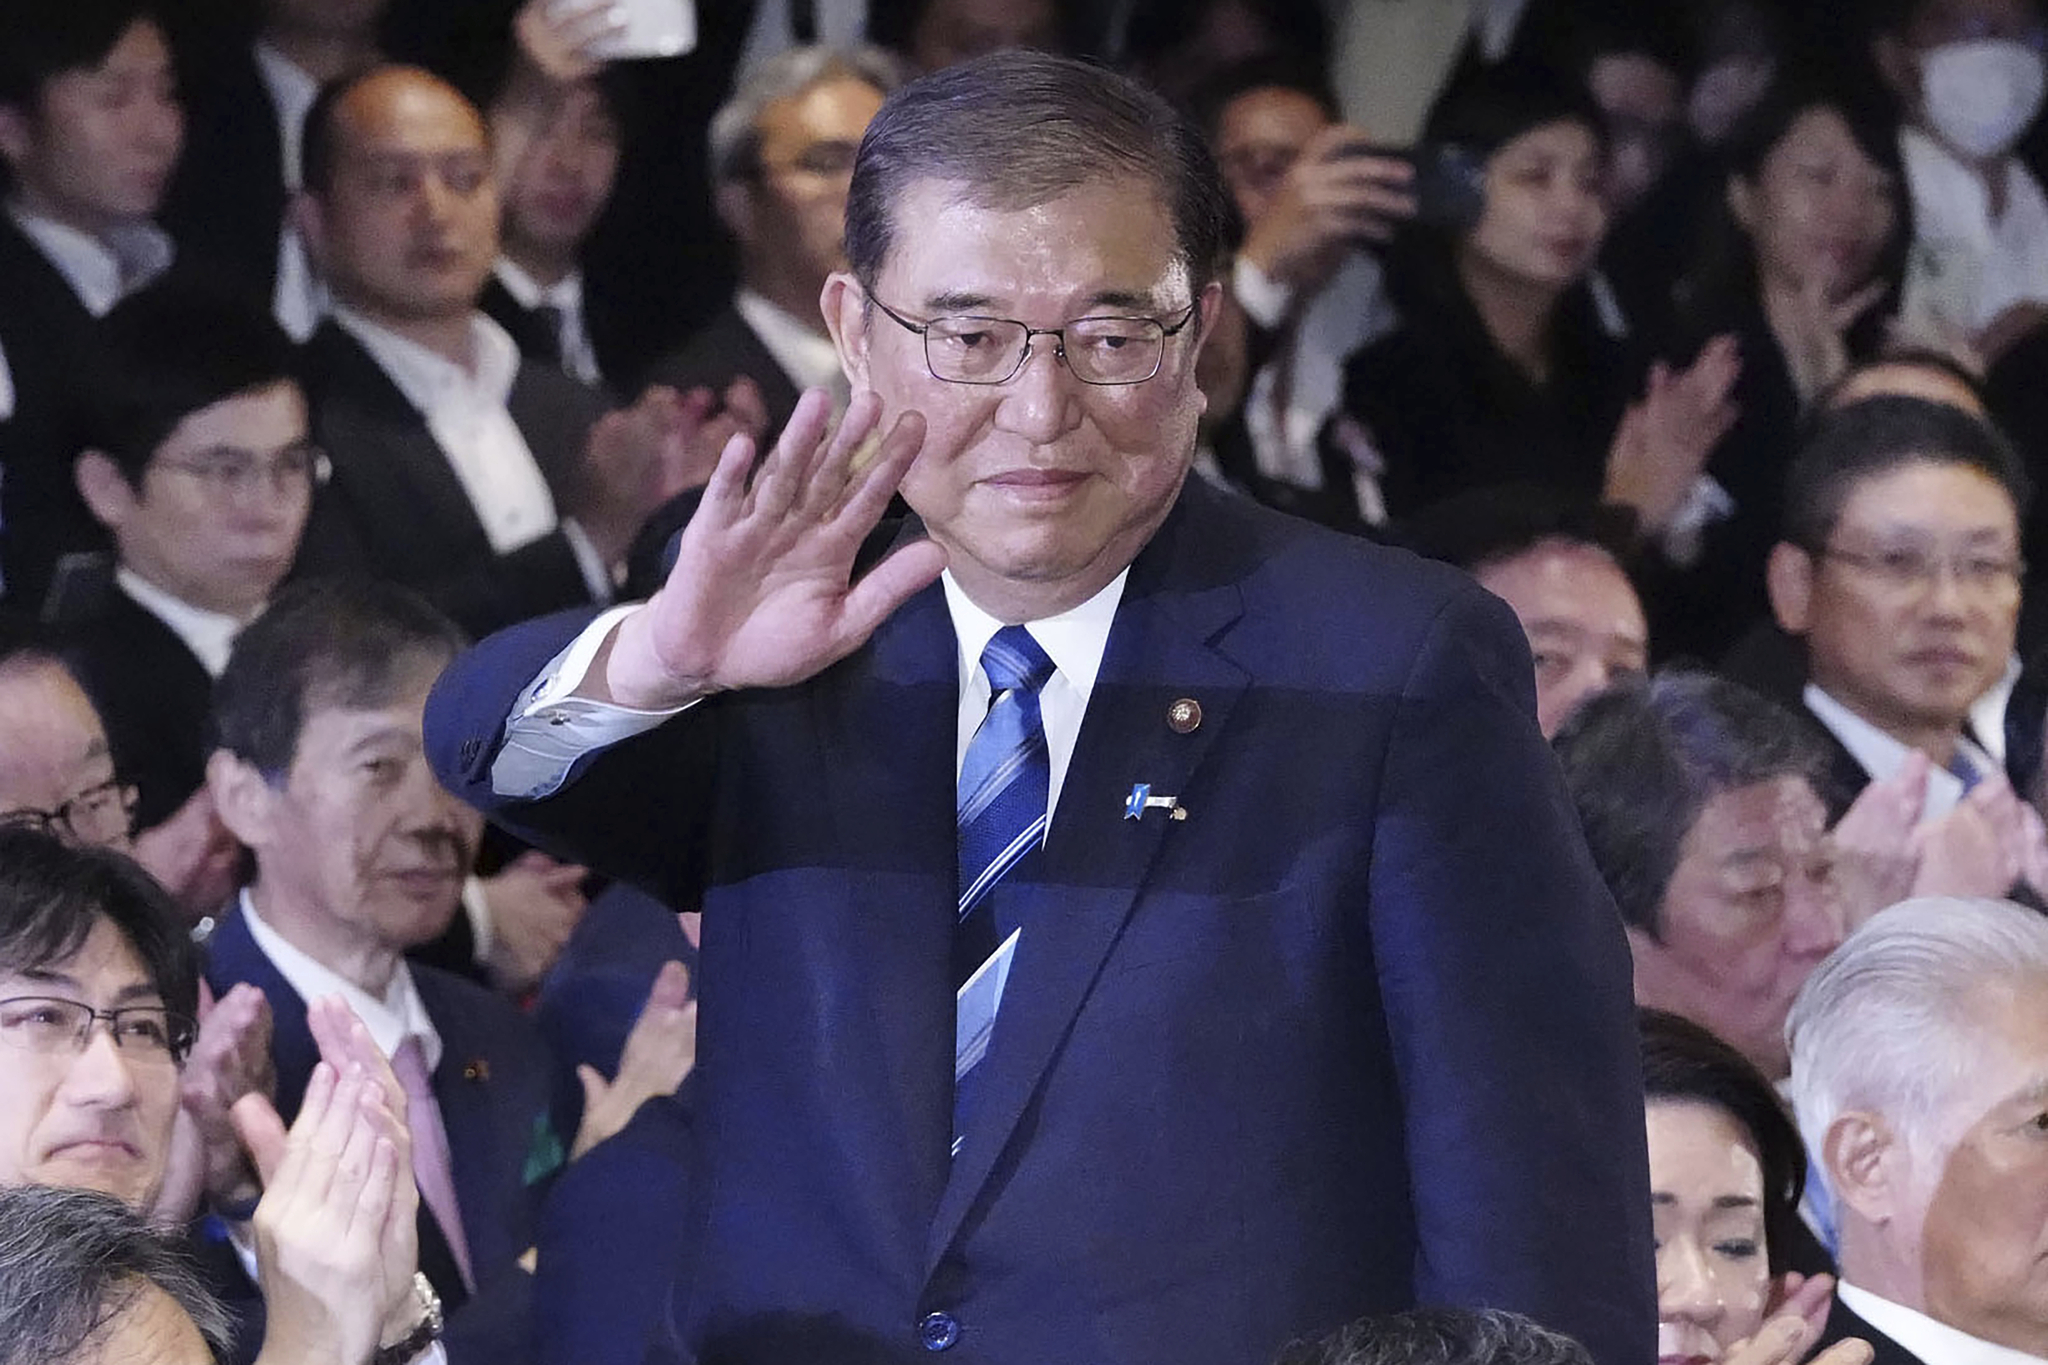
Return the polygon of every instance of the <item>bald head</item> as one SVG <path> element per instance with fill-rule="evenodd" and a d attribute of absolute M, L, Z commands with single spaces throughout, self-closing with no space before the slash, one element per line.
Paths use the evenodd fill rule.
<path fill-rule="evenodd" d="M 485 123 L 475 107 L 448 83 L 418 68 L 385 65 L 345 79 L 326 88 L 308 114 L 304 146 L 305 192 L 299 206 L 299 224 L 339 303 L 386 322 L 464 317 L 473 309 L 497 254 L 498 201 Z"/>

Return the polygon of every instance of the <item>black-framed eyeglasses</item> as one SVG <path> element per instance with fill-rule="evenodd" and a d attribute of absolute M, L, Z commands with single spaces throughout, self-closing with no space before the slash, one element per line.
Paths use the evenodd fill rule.
<path fill-rule="evenodd" d="M 80 1001 L 59 997 L 26 996 L 0 999 L 0 1043 L 42 1056 L 74 1056 L 87 1050 L 94 1025 L 103 1020 L 117 1049 L 137 1060 L 182 1062 L 196 1037 L 197 1023 L 189 1017 L 160 1005 L 138 1005 L 99 1010 Z"/>
<path fill-rule="evenodd" d="M 2026 568 L 2025 561 L 2016 556 L 1977 552 L 1942 555 L 1908 547 L 1865 553 L 1822 545 L 1815 553 L 1823 559 L 1838 561 L 1862 573 L 1886 591 L 1903 597 L 1932 590 L 1945 572 L 1966 592 L 1978 598 L 2001 598 L 2018 593 Z"/>
<path fill-rule="evenodd" d="M 196 480 L 210 493 L 238 498 L 246 496 L 260 486 L 278 495 L 304 493 L 325 485 L 332 476 L 330 458 L 317 446 L 305 444 L 285 449 L 268 458 L 247 450 L 225 446 L 204 450 L 184 459 L 159 458 L 155 466 L 183 474 Z"/>
<path fill-rule="evenodd" d="M 138 790 L 115 777 L 84 790 L 53 809 L 25 808 L 0 812 L 0 827 L 25 828 L 81 844 L 98 845 L 130 836 Z"/>
<path fill-rule="evenodd" d="M 1033 328 L 1019 320 L 973 315 L 946 315 L 919 322 L 905 317 L 870 293 L 866 297 L 890 319 L 922 339 L 928 372 L 942 382 L 996 386 L 1018 374 L 1030 358 L 1033 338 L 1046 335 L 1056 339 L 1056 356 L 1080 382 L 1101 386 L 1140 384 L 1154 377 L 1161 367 L 1166 339 L 1184 330 L 1195 316 L 1197 304 L 1192 303 L 1171 323 L 1148 317 L 1093 316 L 1076 319 L 1059 328 Z"/>

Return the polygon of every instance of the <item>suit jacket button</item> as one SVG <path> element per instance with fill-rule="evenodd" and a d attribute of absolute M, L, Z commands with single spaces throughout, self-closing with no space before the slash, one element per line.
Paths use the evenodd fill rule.
<path fill-rule="evenodd" d="M 960 1326 L 955 1318 L 945 1312 L 933 1312 L 924 1316 L 918 1323 L 919 1337 L 926 1350 L 934 1352 L 945 1351 L 957 1343 L 960 1335 Z"/>

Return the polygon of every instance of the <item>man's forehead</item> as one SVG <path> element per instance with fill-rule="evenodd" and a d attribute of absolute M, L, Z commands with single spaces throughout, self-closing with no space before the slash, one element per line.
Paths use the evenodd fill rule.
<path fill-rule="evenodd" d="M 345 156 L 360 158 L 421 153 L 437 154 L 485 150 L 487 138 L 485 126 L 474 108 L 456 91 L 425 75 L 398 73 L 370 77 L 346 96 L 335 112 L 338 152 Z"/>
<path fill-rule="evenodd" d="M 1159 195 L 1103 180 L 1086 181 L 1037 203 L 1013 206 L 995 202 L 985 188 L 955 181 L 926 179 L 910 182 L 895 205 L 891 248 L 881 271 L 889 287 L 909 293 L 903 301 L 917 307 L 1003 306 L 1055 296 L 1070 302 L 1184 307 L 1190 298 L 1189 267 L 1178 251 L 1170 215 Z"/>

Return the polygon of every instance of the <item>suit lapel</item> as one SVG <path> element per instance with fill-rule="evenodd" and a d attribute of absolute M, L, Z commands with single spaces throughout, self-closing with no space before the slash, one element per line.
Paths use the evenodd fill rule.
<path fill-rule="evenodd" d="M 849 1004 L 844 1017 L 876 1021 L 881 1028 L 870 1054 L 879 1071 L 874 1082 L 894 1123 L 885 1160 L 898 1166 L 877 1184 L 889 1197 L 926 1212 L 936 1206 L 949 1163 L 952 1045 L 951 938 L 956 878 L 953 801 L 959 652 L 941 588 L 936 583 L 913 598 L 878 629 L 844 687 L 814 690 L 814 711 L 821 736 L 847 736 L 849 742 L 824 750 L 821 777 L 850 867 L 873 865 L 880 849 L 888 867 L 914 871 L 913 878 L 891 878 L 890 886 L 915 885 L 915 894 L 859 898 L 861 952 L 874 951 L 873 969 L 856 973 L 855 989 L 868 997 Z M 868 736 L 889 734 L 889 745 L 875 745 Z"/>
<path fill-rule="evenodd" d="M 1186 558 L 1203 539 L 1191 523 L 1193 497 L 1186 498 L 1132 569 L 1048 834 L 1040 893 L 1027 918 L 973 1111 L 964 1118 L 969 1139 L 954 1167 L 928 1246 L 928 1274 L 949 1246 L 1050 1067 L 1130 913 L 1156 859 L 1190 828 L 1157 808 L 1134 820 L 1124 819 L 1124 803 L 1135 783 L 1147 783 L 1157 797 L 1183 794 L 1222 731 L 1249 680 L 1245 671 L 1211 644 L 1242 612 L 1241 595 L 1230 581 L 1202 587 Z M 1185 734 L 1169 723 L 1168 710 L 1182 697 L 1199 703 L 1201 722 Z"/>
<path fill-rule="evenodd" d="M 248 983 L 262 991 L 272 1014 L 272 1053 L 277 1075 L 277 1110 L 287 1126 L 297 1117 L 312 1070 L 319 1060 L 318 1048 L 310 1033 L 304 1001 L 257 945 L 238 906 L 225 913 L 205 943 L 207 981 L 217 999 L 238 983 Z"/>

